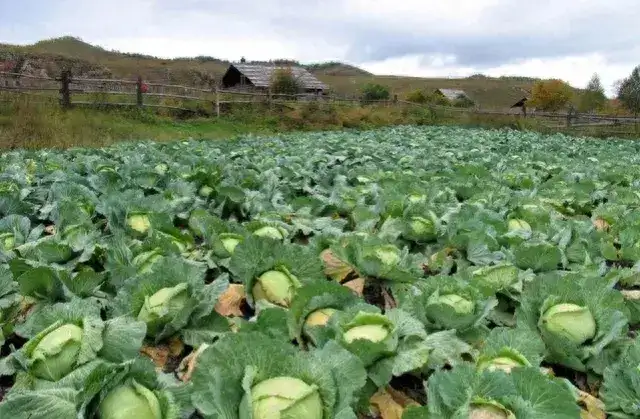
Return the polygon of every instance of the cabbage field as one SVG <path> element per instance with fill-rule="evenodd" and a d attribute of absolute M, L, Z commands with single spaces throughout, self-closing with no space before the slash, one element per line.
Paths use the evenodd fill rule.
<path fill-rule="evenodd" d="M 640 142 L 547 136 L 535 133 L 439 127 L 396 127 L 370 131 L 291 134 L 271 137 L 244 137 L 226 141 L 139 142 L 104 148 L 5 152 L 0 162 L 0 419 L 163 419 L 196 418 L 237 419 L 591 419 L 640 417 L 640 230 Z"/>

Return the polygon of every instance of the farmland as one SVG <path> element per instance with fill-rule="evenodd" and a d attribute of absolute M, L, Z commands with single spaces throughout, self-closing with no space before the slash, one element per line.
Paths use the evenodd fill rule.
<path fill-rule="evenodd" d="M 640 417 L 640 338 L 635 336 L 640 319 L 640 165 L 640 142 L 578 138 L 521 131 L 399 126 L 374 130 L 246 136 L 223 142 L 197 140 L 125 143 L 102 148 L 5 152 L 0 159 L 0 418 L 172 419 L 185 418 L 256 419 L 571 418 Z"/>

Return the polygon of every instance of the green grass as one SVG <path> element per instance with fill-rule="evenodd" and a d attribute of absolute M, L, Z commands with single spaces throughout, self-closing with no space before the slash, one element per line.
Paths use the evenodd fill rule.
<path fill-rule="evenodd" d="M 0 149 L 25 148 L 29 149 L 107 146 L 116 142 L 142 140 L 166 141 L 189 138 L 213 140 L 231 138 L 244 134 L 271 134 L 280 132 L 355 129 L 367 129 L 391 125 L 457 125 L 482 128 L 505 128 L 536 131 L 546 133 L 561 131 L 572 135 L 606 137 L 615 135 L 639 138 L 640 132 L 625 133 L 614 127 L 595 127 L 586 129 L 571 129 L 549 128 L 544 121 L 533 118 L 524 119 L 515 115 L 487 115 L 454 112 L 446 109 L 409 106 L 338 106 L 330 103 L 322 104 L 313 102 L 270 108 L 257 104 L 226 109 L 220 119 L 211 116 L 193 117 L 193 113 L 164 110 L 159 112 L 146 108 L 113 108 L 75 107 L 69 110 L 62 110 L 53 97 L 30 96 L 5 93 L 0 95 Z"/>
<path fill-rule="evenodd" d="M 265 124 L 236 118 L 217 119 L 207 118 L 181 120 L 169 115 L 159 115 L 149 110 L 127 109 L 101 110 L 97 109 L 80 108 L 64 111 L 54 104 L 33 102 L 23 97 L 9 101 L 0 101 L 0 149 L 25 148 L 63 148 L 76 146 L 91 147 L 105 146 L 119 141 L 142 140 L 150 139 L 158 141 L 165 141 L 191 137 L 216 139 L 230 137 L 250 132 L 263 133 L 275 131 Z"/>

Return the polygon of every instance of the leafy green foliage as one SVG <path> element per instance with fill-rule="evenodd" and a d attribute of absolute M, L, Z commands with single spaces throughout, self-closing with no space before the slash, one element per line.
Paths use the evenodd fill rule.
<path fill-rule="evenodd" d="M 604 373 L 604 377 L 603 388 L 601 392 L 602 398 L 606 405 L 607 411 L 613 418 L 631 418 L 640 415 L 640 371 L 638 367 L 640 364 L 640 339 L 636 338 L 632 345 L 623 353 L 618 362 L 607 367 Z"/>
<path fill-rule="evenodd" d="M 607 101 L 604 87 L 603 87 L 598 74 L 594 74 L 587 85 L 585 91 L 581 94 L 578 109 L 579 111 L 584 112 L 598 111 L 603 109 Z"/>
<path fill-rule="evenodd" d="M 181 417 L 241 418 L 266 415 L 269 405 L 288 417 L 342 419 L 371 416 L 370 398 L 384 392 L 406 392 L 422 406 L 406 410 L 407 417 L 465 418 L 470 416 L 578 418 L 580 389 L 602 398 L 610 415 L 623 418 L 637 416 L 636 341 L 633 334 L 640 323 L 640 237 L 637 186 L 639 177 L 637 143 L 612 140 L 607 142 L 519 132 L 403 127 L 364 132 L 314 133 L 262 138 L 242 137 L 226 142 L 188 140 L 163 144 L 143 142 L 102 149 L 28 152 L 19 149 L 0 156 L 0 383 L 11 383 L 0 403 L 1 417 L 97 418 L 125 414 L 165 419 Z"/>
<path fill-rule="evenodd" d="M 365 85 L 361 88 L 362 102 L 367 103 L 374 101 L 379 101 L 388 100 L 390 97 L 390 92 L 388 87 L 380 84 L 370 83 Z"/>
<path fill-rule="evenodd" d="M 431 376 L 426 384 L 429 403 L 426 410 L 429 418 L 455 418 L 476 417 L 499 418 L 540 417 L 561 419 L 578 418 L 580 411 L 570 390 L 559 380 L 547 377 L 534 368 L 522 368 L 513 370 L 510 374 L 500 371 L 478 371 L 469 365 L 463 365 L 448 371 L 440 371 Z"/>
<path fill-rule="evenodd" d="M 428 96 L 424 91 L 420 89 L 415 89 L 417 90 L 412 91 L 407 94 L 405 99 L 410 102 L 417 103 L 426 103 L 430 100 Z"/>
<path fill-rule="evenodd" d="M 452 101 L 452 105 L 455 107 L 466 108 L 471 107 L 475 105 L 475 103 L 472 99 L 465 95 L 460 94 L 456 99 Z"/>
<path fill-rule="evenodd" d="M 338 417 L 349 414 L 355 401 L 354 394 L 365 384 L 365 370 L 357 358 L 334 344 L 307 356 L 285 343 L 271 339 L 259 333 L 247 333 L 238 335 L 231 335 L 221 338 L 216 345 L 206 349 L 199 358 L 199 367 L 193 377 L 193 389 L 192 400 L 197 410 L 205 417 L 243 418 L 250 417 L 250 406 L 245 395 L 250 395 L 261 382 L 278 377 L 286 377 L 299 380 L 317 390 L 323 413 L 321 417 L 326 418 Z M 343 365 L 347 370 L 338 368 Z"/>
<path fill-rule="evenodd" d="M 640 66 L 637 66 L 628 77 L 622 80 L 618 87 L 618 98 L 623 105 L 630 111 L 637 115 L 640 113 Z"/>
<path fill-rule="evenodd" d="M 563 276 L 549 275 L 529 284 L 523 293 L 524 297 L 517 313 L 518 320 L 523 325 L 537 331 L 545 342 L 549 351 L 548 359 L 579 371 L 586 371 L 590 366 L 590 362 L 602 353 L 608 345 L 619 339 L 623 339 L 628 327 L 628 314 L 621 294 L 600 278 L 583 274 L 584 276 L 563 275 Z M 590 367 L 599 369 L 596 365 Z"/>
<path fill-rule="evenodd" d="M 298 93 L 302 86 L 300 82 L 295 76 L 293 72 L 290 68 L 280 68 L 275 70 L 273 76 L 272 75 L 271 88 L 273 93 L 278 94 L 294 95 Z"/>
<path fill-rule="evenodd" d="M 573 91 L 571 87 L 561 80 L 554 79 L 552 80 L 540 81 L 535 83 L 532 89 L 531 103 L 536 107 L 542 110 L 549 111 L 557 111 L 569 104 L 573 97 Z"/>

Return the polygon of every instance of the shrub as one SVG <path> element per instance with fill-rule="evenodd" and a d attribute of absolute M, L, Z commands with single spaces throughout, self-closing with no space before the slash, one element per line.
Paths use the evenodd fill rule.
<path fill-rule="evenodd" d="M 554 80 L 540 81 L 533 85 L 531 103 L 536 107 L 545 111 L 557 111 L 561 109 L 569 103 L 573 96 L 573 92 L 570 86 L 561 80 L 553 79 Z"/>
<path fill-rule="evenodd" d="M 296 95 L 301 89 L 300 81 L 295 77 L 291 68 L 282 68 L 275 70 L 272 79 L 272 85 L 271 83 L 272 92 L 275 94 Z"/>
<path fill-rule="evenodd" d="M 451 103 L 454 107 L 465 108 L 473 107 L 476 104 L 473 100 L 468 97 L 464 95 L 460 95 Z"/>
<path fill-rule="evenodd" d="M 416 89 L 408 94 L 405 99 L 410 102 L 417 103 L 425 103 L 429 102 L 429 96 L 423 91 L 419 89 Z"/>
<path fill-rule="evenodd" d="M 390 94 L 388 87 L 380 84 L 370 83 L 362 87 L 362 99 L 363 103 L 369 103 L 374 101 L 378 101 L 389 100 Z"/>

